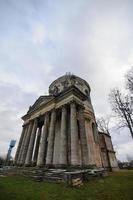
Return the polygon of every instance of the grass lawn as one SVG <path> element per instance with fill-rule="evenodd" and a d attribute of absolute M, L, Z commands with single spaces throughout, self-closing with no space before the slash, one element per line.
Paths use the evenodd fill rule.
<path fill-rule="evenodd" d="M 101 179 L 93 180 L 89 181 L 79 188 L 71 188 L 67 187 L 63 184 L 47 183 L 42 182 L 40 183 L 32 181 L 26 178 L 20 177 L 11 176 L 9 177 L 0 177 L 0 200 L 133 200 L 133 170 L 129 170 L 125 171 L 121 171 L 112 173 L 112 174 L 107 177 Z"/>

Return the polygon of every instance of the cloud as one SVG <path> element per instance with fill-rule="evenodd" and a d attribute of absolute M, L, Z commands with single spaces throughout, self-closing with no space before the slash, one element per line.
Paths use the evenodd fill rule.
<path fill-rule="evenodd" d="M 128 128 L 118 129 L 115 124 L 115 127 L 114 125 L 114 121 L 112 124 L 112 128 L 110 129 L 110 133 L 111 135 L 114 148 L 114 149 L 116 152 L 117 159 L 124 161 L 128 160 L 127 159 L 127 155 L 128 156 L 132 157 L 133 153 L 133 141 L 130 131 L 129 132 Z"/>
<path fill-rule="evenodd" d="M 0 145 L 1 143 L 0 151 L 0 155 L 5 155 L 7 151 L 7 149 L 11 139 L 16 139 L 18 143 L 18 140 L 20 136 L 22 123 L 21 116 L 25 114 L 27 112 L 29 105 L 33 104 L 33 103 L 37 97 L 38 96 L 34 93 L 29 93 L 24 91 L 19 87 L 16 85 L 5 83 L 0 82 L 0 123 Z"/>
<path fill-rule="evenodd" d="M 34 25 L 32 33 L 33 37 L 32 36 L 33 43 L 37 44 L 40 43 L 40 44 L 44 42 L 46 35 L 46 31 L 44 25 L 42 23 L 38 23 Z"/>
<path fill-rule="evenodd" d="M 117 148 L 116 153 L 117 159 L 124 161 L 126 161 L 130 155 L 130 159 L 131 157 L 133 160 L 133 144 L 131 140 L 129 143 L 129 141 L 125 144 L 120 144 Z"/>

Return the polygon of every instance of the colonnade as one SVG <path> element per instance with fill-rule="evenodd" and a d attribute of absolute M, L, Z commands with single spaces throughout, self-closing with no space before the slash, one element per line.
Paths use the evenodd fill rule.
<path fill-rule="evenodd" d="M 45 113 L 43 119 L 43 127 L 38 125 L 38 119 L 36 118 L 23 126 L 22 132 L 16 153 L 15 160 L 15 165 L 21 166 L 23 165 L 27 166 L 36 165 L 40 167 L 45 166 L 52 166 L 53 164 L 54 149 L 55 135 L 56 128 L 57 110 L 53 109 L 50 111 Z M 85 122 L 83 112 L 83 106 L 79 105 L 74 101 L 67 105 L 63 105 L 60 109 L 61 113 L 60 130 L 60 143 L 59 160 L 59 164 L 64 166 L 69 165 L 80 165 L 80 160 L 82 165 L 88 165 L 88 152 L 86 136 L 85 129 Z M 70 127 L 69 131 L 70 137 L 70 145 L 68 142 L 68 117 L 69 119 Z M 81 159 L 79 156 L 79 141 L 80 139 Z M 70 150 L 70 161 L 68 161 L 68 147 Z M 77 122 L 78 119 L 78 124 Z"/>

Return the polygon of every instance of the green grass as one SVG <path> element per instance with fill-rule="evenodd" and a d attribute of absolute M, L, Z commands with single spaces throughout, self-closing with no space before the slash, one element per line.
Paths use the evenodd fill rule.
<path fill-rule="evenodd" d="M 125 171 L 114 172 L 107 177 L 90 181 L 85 183 L 84 185 L 79 188 L 73 188 L 67 187 L 63 184 L 46 183 L 42 182 L 40 183 L 32 181 L 26 178 L 20 177 L 11 176 L 9 177 L 0 177 L 0 200 L 133 200 L 133 170 Z"/>

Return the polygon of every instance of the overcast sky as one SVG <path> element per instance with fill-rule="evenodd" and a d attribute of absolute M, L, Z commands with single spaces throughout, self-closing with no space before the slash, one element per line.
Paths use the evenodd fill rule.
<path fill-rule="evenodd" d="M 110 113 L 110 106 L 108 102 L 108 95 L 112 87 L 124 87 L 124 75 L 129 68 L 133 65 L 133 1 L 131 0 L 50 0 L 0 0 L 0 155 L 6 154 L 10 140 L 14 139 L 18 140 L 20 136 L 22 123 L 21 116 L 25 114 L 29 106 L 33 104 L 36 99 L 41 95 L 47 94 L 49 84 L 58 77 L 65 74 L 67 72 L 71 72 L 86 80 L 90 85 L 92 102 L 96 116 L 104 116 Z M 133 156 L 133 141 L 128 130 L 121 132 L 113 132 L 112 137 L 118 159 L 125 160 L 128 155 Z M 14 148 L 13 156 L 15 151 Z"/>

